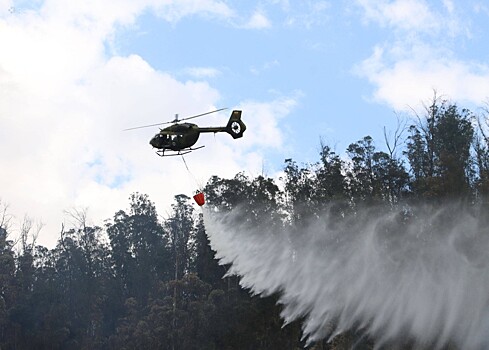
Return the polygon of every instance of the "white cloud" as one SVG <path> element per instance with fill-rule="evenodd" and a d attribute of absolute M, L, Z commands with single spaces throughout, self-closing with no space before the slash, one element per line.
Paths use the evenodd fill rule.
<path fill-rule="evenodd" d="M 291 10 L 290 9 L 290 1 L 288 0 L 268 0 L 268 2 L 274 5 L 278 5 L 280 6 L 282 10 L 287 11 Z"/>
<path fill-rule="evenodd" d="M 9 0 L 0 0 L 0 16 L 8 14 L 12 14 L 14 10 L 13 3 L 13 1 Z"/>
<path fill-rule="evenodd" d="M 253 133 L 249 133 L 243 141 L 243 146 L 245 149 L 255 147 L 280 149 L 284 143 L 282 128 L 280 124 L 280 120 L 289 114 L 293 108 L 297 105 L 298 96 L 292 96 L 288 97 L 282 97 L 270 102 L 258 102 L 252 101 L 244 102 L 239 107 L 246 111 L 246 122 L 248 130 L 253 130 Z"/>
<path fill-rule="evenodd" d="M 359 5 L 362 6 L 365 12 L 365 19 L 368 21 L 373 21 L 378 23 L 383 26 L 397 27 L 401 29 L 408 30 L 425 31 L 434 29 L 438 27 L 438 23 L 435 19 L 435 15 L 431 11 L 425 1 L 421 0 L 398 0 L 392 1 L 382 0 L 378 1 L 370 0 L 358 0 Z"/>
<path fill-rule="evenodd" d="M 129 194 L 135 191 L 147 193 L 163 213 L 177 193 L 190 194 L 211 175 L 232 176 L 244 168 L 253 171 L 260 169 L 262 157 L 258 150 L 268 147 L 279 148 L 284 140 L 278 120 L 286 115 L 294 105 L 293 97 L 258 103 L 251 101 L 240 104 L 248 130 L 242 139 L 234 140 L 228 135 L 202 135 L 198 144 L 207 146 L 185 157 L 193 175 L 188 173 L 180 157 L 161 159 L 154 154 L 148 142 L 158 128 L 121 132 L 125 128 L 171 120 L 175 112 L 185 116 L 216 109 L 220 98 L 219 92 L 205 82 L 179 81 L 173 76 L 154 69 L 140 55 L 110 56 L 103 48 L 118 26 L 134 23 L 145 6 L 158 7 L 161 12 L 165 6 L 171 9 L 167 18 L 176 19 L 202 10 L 227 17 L 230 10 L 221 1 L 156 1 L 138 2 L 137 6 L 131 1 L 111 3 L 48 0 L 38 12 L 30 11 L 0 18 L 0 145 L 0 161 L 1 199 L 10 205 L 11 213 L 19 219 L 26 213 L 46 223 L 37 242 L 52 245 L 57 237 L 64 210 L 74 207 L 88 207 L 91 220 L 99 224 L 118 210 L 126 207 Z M 230 111 L 199 120 L 199 125 L 225 125 Z"/>
<path fill-rule="evenodd" d="M 483 2 L 475 2 L 477 3 L 473 4 L 473 8 L 474 12 L 478 14 L 481 13 L 486 14 L 484 15 L 489 15 L 489 7 Z"/>
<path fill-rule="evenodd" d="M 252 66 L 250 68 L 250 73 L 257 76 L 263 73 L 264 72 L 274 69 L 276 67 L 280 66 L 280 62 L 277 60 L 271 60 L 273 61 L 268 61 L 263 63 L 260 67 Z"/>
<path fill-rule="evenodd" d="M 295 26 L 304 27 L 309 29 L 314 26 L 322 25 L 328 20 L 329 16 L 329 11 L 331 7 L 331 3 L 328 1 L 307 0 L 300 3 L 299 7 L 293 8 L 284 8 L 288 14 L 286 22 L 286 25 L 294 27 Z"/>
<path fill-rule="evenodd" d="M 255 11 L 249 20 L 243 27 L 249 29 L 262 29 L 269 28 L 271 27 L 271 23 L 270 21 L 265 14 L 261 11 Z"/>
<path fill-rule="evenodd" d="M 187 0 L 159 1 L 155 0 L 154 8 L 156 9 L 158 16 L 170 22 L 176 22 L 184 17 L 197 14 L 203 16 L 227 19 L 234 16 L 234 12 L 224 1 L 212 0 Z"/>
<path fill-rule="evenodd" d="M 449 13 L 453 13 L 455 8 L 455 6 L 452 0 L 443 0 L 443 4 Z"/>
<path fill-rule="evenodd" d="M 374 22 L 383 27 L 389 27 L 412 35 L 418 33 L 420 33 L 431 36 L 442 34 L 444 35 L 448 34 L 452 37 L 459 34 L 467 35 L 468 31 L 467 26 L 459 19 L 457 14 L 454 10 L 455 6 L 451 0 L 443 0 L 443 10 L 437 9 L 432 6 L 425 0 L 357 0 L 358 5 L 363 9 L 363 17 L 366 22 Z"/>
<path fill-rule="evenodd" d="M 468 102 L 476 104 L 480 104 L 489 97 L 489 65 L 475 62 L 467 62 L 454 58 L 448 53 L 443 50 L 439 51 L 425 45 L 411 47 L 411 51 L 406 52 L 401 56 L 397 55 L 399 50 L 387 50 L 380 47 L 376 47 L 373 54 L 356 68 L 356 72 L 365 77 L 375 86 L 374 99 L 379 102 L 385 103 L 399 110 L 419 106 L 422 100 L 432 95 L 433 89 L 456 100 Z"/>
<path fill-rule="evenodd" d="M 218 69 L 211 67 L 190 67 L 185 69 L 185 74 L 192 76 L 190 77 L 199 78 L 213 78 L 221 74 L 221 73 Z"/>
<path fill-rule="evenodd" d="M 463 12 L 458 11 L 453 0 L 443 0 L 438 5 L 424 0 L 398 0 L 390 1 L 356 0 L 363 10 L 363 18 L 368 22 L 374 22 L 389 31 L 389 35 L 393 40 L 379 43 L 374 47 L 372 55 L 354 68 L 355 73 L 368 79 L 374 86 L 373 99 L 399 109 L 418 106 L 435 90 L 456 100 L 479 104 L 489 96 L 489 66 L 484 63 L 465 60 L 459 57 L 460 41 L 470 38 L 469 21 L 462 19 Z"/>

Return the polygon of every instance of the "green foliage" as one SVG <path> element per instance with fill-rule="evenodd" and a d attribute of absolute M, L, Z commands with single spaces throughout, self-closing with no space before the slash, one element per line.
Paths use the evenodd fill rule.
<path fill-rule="evenodd" d="M 370 136 L 366 136 L 361 140 L 356 143 L 351 144 L 346 151 L 351 161 L 351 166 L 346 171 L 348 182 L 348 188 L 351 200 L 356 204 L 363 203 L 396 203 L 406 193 L 409 181 L 409 176 L 401 161 L 391 157 L 387 153 L 376 151 L 373 140 Z"/>
<path fill-rule="evenodd" d="M 216 176 L 211 177 L 204 189 L 206 195 L 207 205 L 221 211 L 229 211 L 239 206 L 241 218 L 244 221 L 253 224 L 267 217 L 271 225 L 278 225 L 282 223 L 284 216 L 281 210 L 281 205 L 282 193 L 272 179 L 259 176 L 254 179 L 250 179 L 242 173 L 238 173 L 233 179 L 223 179 Z"/>
<path fill-rule="evenodd" d="M 122 297 L 134 297 L 141 303 L 148 298 L 157 281 L 162 278 L 168 278 L 173 270 L 168 266 L 171 258 L 167 238 L 163 227 L 158 221 L 156 210 L 154 205 L 147 196 L 136 193 L 130 197 L 130 214 L 120 211 L 114 216 L 113 223 L 108 223 L 106 229 L 110 242 L 115 275 L 122 288 Z"/>
<path fill-rule="evenodd" d="M 226 268 L 219 265 L 215 257 L 215 252 L 210 247 L 210 243 L 206 233 L 202 214 L 200 214 L 197 221 L 195 229 L 195 241 L 193 247 L 193 254 L 191 263 L 192 265 L 191 271 L 195 272 L 203 281 L 210 284 L 216 288 L 224 288 L 224 282 L 223 277 L 226 272 Z"/>
<path fill-rule="evenodd" d="M 406 152 L 414 177 L 412 185 L 415 193 L 418 197 L 431 199 L 451 197 L 452 198 L 469 197 L 473 195 L 471 186 L 474 182 L 474 172 L 472 166 L 474 160 L 471 154 L 471 150 L 474 145 L 474 128 L 472 124 L 473 116 L 466 108 L 461 110 L 454 104 L 450 104 L 446 101 L 439 103 L 435 99 L 428 109 L 426 118 L 418 123 L 410 126 Z M 482 157 L 481 152 L 478 157 Z"/>
<path fill-rule="evenodd" d="M 189 201 L 190 201 L 190 197 L 183 195 L 177 195 L 175 198 L 175 202 L 172 206 L 173 211 L 170 217 L 166 220 L 165 227 L 165 235 L 170 251 L 172 265 L 172 275 L 176 281 L 190 271 L 191 255 L 190 249 L 191 239 L 194 235 L 194 229 L 193 208 Z"/>

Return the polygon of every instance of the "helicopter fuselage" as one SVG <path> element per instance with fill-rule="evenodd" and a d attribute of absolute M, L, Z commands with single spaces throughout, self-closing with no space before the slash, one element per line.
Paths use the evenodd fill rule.
<path fill-rule="evenodd" d="M 200 127 L 195 124 L 186 122 L 182 123 L 177 123 L 162 129 L 149 141 L 150 145 L 159 150 L 156 153 L 162 156 L 165 155 L 165 150 L 169 150 L 177 153 L 168 155 L 178 155 L 182 151 L 187 153 L 193 150 L 203 147 L 204 146 L 192 149 L 192 147 L 198 140 L 200 133 L 213 133 L 224 132 L 228 133 L 235 139 L 243 136 L 243 132 L 246 130 L 246 126 L 241 120 L 241 111 L 234 110 L 226 126 L 216 127 Z"/>
<path fill-rule="evenodd" d="M 179 151 L 183 149 L 188 148 L 194 145 L 197 141 L 200 135 L 200 128 L 196 124 L 190 123 L 179 123 L 160 130 L 150 141 L 151 146 L 158 149 L 168 149 L 174 151 Z"/>

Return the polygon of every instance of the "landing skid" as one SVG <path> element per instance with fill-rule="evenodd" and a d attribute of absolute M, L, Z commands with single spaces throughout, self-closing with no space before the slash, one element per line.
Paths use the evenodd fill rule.
<path fill-rule="evenodd" d="M 188 148 L 183 150 L 177 151 L 168 150 L 166 151 L 170 153 L 165 153 L 165 149 L 163 149 L 156 151 L 156 154 L 161 157 L 175 156 L 184 155 L 196 150 L 200 149 L 206 146 L 199 146 L 201 147 L 192 148 Z"/>

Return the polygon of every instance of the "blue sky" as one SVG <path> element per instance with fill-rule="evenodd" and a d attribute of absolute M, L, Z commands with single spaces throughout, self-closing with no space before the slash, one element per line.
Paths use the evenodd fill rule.
<path fill-rule="evenodd" d="M 257 1 L 243 2 L 222 2 L 227 5 L 230 13 L 223 14 L 196 13 L 189 16 L 165 21 L 157 13 L 148 11 L 139 18 L 137 28 L 121 32 L 114 41 L 115 50 L 124 56 L 135 52 L 156 69 L 167 72 L 181 80 L 198 79 L 206 81 L 220 92 L 219 104 L 226 106 L 247 100 L 267 101 L 282 97 L 292 98 L 297 104 L 281 124 L 291 146 L 288 154 L 299 161 L 315 160 L 320 137 L 336 146 L 338 152 L 343 152 L 347 145 L 368 134 L 373 135 L 380 148 L 383 143 L 383 127 L 395 128 L 396 114 L 402 114 L 408 107 L 419 108 L 419 103 L 432 97 L 432 89 L 460 103 L 479 104 L 480 97 L 458 95 L 451 86 L 444 87 L 443 68 L 450 69 L 450 65 L 456 63 L 484 79 L 487 75 L 485 64 L 489 46 L 486 41 L 488 12 L 483 2 L 427 1 Z M 419 88 L 403 97 L 403 81 L 396 79 L 396 65 L 411 65 L 412 73 L 421 75 L 430 73 L 422 70 L 424 64 L 430 65 L 441 64 Z M 385 86 L 376 80 L 393 70 L 385 83 L 386 88 L 399 88 L 399 96 L 375 96 Z M 272 154 L 271 167 L 275 171 L 282 154 Z M 368 60 L 375 60 L 381 69 L 369 72 Z M 381 58 L 374 56 L 382 50 Z M 402 67 L 398 67 L 400 77 Z"/>
<path fill-rule="evenodd" d="M 369 94 L 369 83 L 352 73 L 356 64 L 370 55 L 377 35 L 375 28 L 364 27 L 369 33 L 360 37 L 358 19 L 356 13 L 359 9 L 352 6 L 334 6 L 327 2 L 312 2 L 290 5 L 290 9 L 284 10 L 282 4 L 250 3 L 235 10 L 240 14 L 232 19 L 211 18 L 195 15 L 175 23 L 163 22 L 152 13 L 144 15 L 137 31 L 122 35 L 115 40 L 117 49 L 124 54 L 136 52 L 155 68 L 167 72 L 181 79 L 203 79 L 219 90 L 221 106 L 231 106 L 242 101 L 267 101 L 279 98 L 292 98 L 297 104 L 280 126 L 291 143 L 290 153 L 301 162 L 304 151 L 309 159 L 315 158 L 320 136 L 345 145 L 339 133 L 353 138 L 344 142 L 351 142 L 382 125 L 379 121 L 370 127 L 368 121 L 359 124 L 358 120 L 362 115 L 363 95 Z M 393 118 L 391 111 L 378 109 L 371 104 L 369 113 L 388 118 L 387 123 Z M 258 14 L 262 16 L 264 22 L 250 28 L 247 21 Z M 314 4 L 320 7 L 319 13 L 314 13 Z M 282 162 L 283 154 L 273 154 Z M 201 68 L 203 76 L 196 74 Z M 273 167 L 281 166 L 274 161 Z M 355 123 L 348 122 L 355 117 Z M 337 32 L 344 33 L 340 37 Z"/>
<path fill-rule="evenodd" d="M 127 206 L 127 199 L 133 191 L 148 193 L 164 217 L 176 193 L 190 194 L 213 174 L 229 178 L 241 170 L 251 177 L 263 173 L 278 178 L 285 158 L 292 158 L 299 163 L 316 162 L 321 138 L 343 156 L 347 145 L 371 134 L 379 149 L 384 149 L 383 128 L 395 130 L 398 116 L 412 118 L 412 108 L 422 114 L 422 103 L 430 100 L 435 89 L 438 94 L 478 113 L 489 97 L 489 2 L 478 0 L 369 0 L 313 1 L 271 0 L 249 1 L 199 0 L 121 0 L 116 2 L 47 0 L 25 1 L 0 0 L 0 184 L 0 203 L 8 204 L 14 222 L 21 222 L 25 214 L 45 224 L 39 239 L 40 243 L 53 244 L 60 224 L 70 219 L 64 212 L 73 208 L 88 208 L 88 217 L 97 224 Z M 234 140 L 227 135 L 202 135 L 198 144 L 206 147 L 185 157 L 192 173 L 188 174 L 180 158 L 160 159 L 147 143 L 159 129 L 152 128 L 122 133 L 125 128 L 171 120 L 176 112 L 183 117 L 222 107 L 231 109 L 198 120 L 199 125 L 223 125 L 232 109 L 241 109 L 248 128 L 242 139 Z"/>

